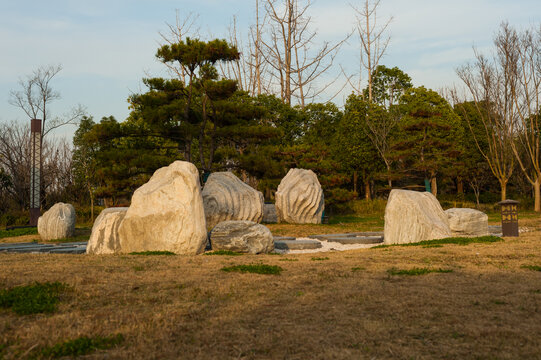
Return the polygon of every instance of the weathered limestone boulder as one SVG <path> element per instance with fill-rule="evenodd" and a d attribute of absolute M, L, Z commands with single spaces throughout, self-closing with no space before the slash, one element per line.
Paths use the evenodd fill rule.
<path fill-rule="evenodd" d="M 127 207 L 119 207 L 117 208 L 108 208 L 103 210 L 96 219 L 92 228 L 92 232 L 87 245 L 86 254 L 114 254 L 120 252 L 120 241 L 118 232 L 120 225 L 124 218 L 128 209 Z"/>
<path fill-rule="evenodd" d="M 275 204 L 264 204 L 263 213 L 263 217 L 262 222 L 265 223 L 276 223 L 278 222 L 276 208 Z"/>
<path fill-rule="evenodd" d="M 444 238 L 452 236 L 447 215 L 442 208 L 435 196 L 428 192 L 421 192 L 402 190 L 392 190 L 389 196 L 385 211 L 384 238 L 384 244 L 396 244 L 420 242 L 420 241 Z"/>
<path fill-rule="evenodd" d="M 283 222 L 301 224 L 305 224 L 309 223 L 316 224 L 321 224 L 322 216 L 324 209 L 324 198 L 323 191 L 316 175 L 313 171 L 301 169 L 290 169 L 288 173 L 281 181 L 275 194 L 277 218 L 278 222 Z"/>
<path fill-rule="evenodd" d="M 243 220 L 239 221 L 232 220 L 222 222 L 215 226 L 212 230 L 210 235 L 210 239 L 212 250 L 228 250 L 238 252 L 254 254 L 270 252 L 274 250 L 274 243 L 272 234 L 268 228 L 263 225 L 250 221 Z"/>
<path fill-rule="evenodd" d="M 55 204 L 38 219 L 38 232 L 42 240 L 53 240 L 71 237 L 74 235 L 76 218 L 75 208 L 70 204 L 62 203 L 60 202 Z"/>
<path fill-rule="evenodd" d="M 488 227 L 488 216 L 484 213 L 475 209 L 465 208 L 452 208 L 445 211 L 448 217 L 450 228 L 453 236 L 485 236 L 489 234 Z"/>
<path fill-rule="evenodd" d="M 133 194 L 131 204 L 119 228 L 120 252 L 125 253 L 148 251 L 169 251 L 179 254 L 197 254 L 203 252 L 207 239 L 207 231 L 197 168 L 192 163 L 181 161 L 175 161 L 169 166 L 158 169 L 147 183 L 138 188 Z"/>
<path fill-rule="evenodd" d="M 263 207 L 264 201 L 262 193 L 254 189 L 242 181 L 231 172 L 217 172 L 211 174 L 205 184 L 202 194 L 206 220 L 208 228 L 212 228 L 217 224 L 223 221 L 230 220 L 247 220 L 257 222 L 261 222 L 263 215 Z"/>

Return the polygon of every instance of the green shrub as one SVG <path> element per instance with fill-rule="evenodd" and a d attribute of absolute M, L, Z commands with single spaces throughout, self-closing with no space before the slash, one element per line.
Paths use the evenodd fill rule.
<path fill-rule="evenodd" d="M 407 270 L 402 270 L 394 268 L 389 269 L 387 272 L 391 275 L 402 275 L 411 276 L 424 275 L 430 273 L 449 273 L 453 271 L 453 270 L 449 269 L 445 269 L 437 268 L 439 269 L 419 268 L 415 268 L 417 267 Z"/>
<path fill-rule="evenodd" d="M 207 252 L 203 254 L 206 255 L 218 255 L 233 256 L 237 256 L 242 255 L 244 254 L 228 250 L 215 250 L 217 251 Z"/>
<path fill-rule="evenodd" d="M 168 251 L 144 251 L 142 252 L 131 252 L 130 255 L 140 255 L 144 256 L 163 255 L 169 256 L 171 255 L 175 255 L 175 253 Z"/>
<path fill-rule="evenodd" d="M 36 227 L 26 227 L 24 228 L 18 228 L 10 230 L 0 230 L 0 238 L 14 237 L 26 235 L 31 235 L 38 234 L 37 229 Z"/>
<path fill-rule="evenodd" d="M 529 269 L 529 270 L 536 271 L 541 271 L 541 266 L 535 265 L 524 265 L 520 267 L 522 268 Z"/>
<path fill-rule="evenodd" d="M 74 357 L 85 355 L 100 349 L 109 349 L 123 342 L 124 338 L 122 334 L 118 334 L 110 337 L 104 337 L 98 336 L 91 338 L 85 336 L 63 342 L 50 347 L 47 347 L 40 350 L 39 356 L 47 358 L 58 358 L 67 356 Z"/>
<path fill-rule="evenodd" d="M 284 270 L 280 267 L 275 265 L 255 264 L 249 265 L 238 265 L 227 267 L 220 269 L 225 272 L 240 272 L 244 273 L 248 272 L 250 273 L 265 274 L 269 274 L 278 275 Z"/>
<path fill-rule="evenodd" d="M 36 284 L 15 287 L 10 289 L 0 290 L 0 308 L 10 308 L 17 314 L 22 315 L 40 313 L 51 313 L 57 310 L 57 304 L 60 300 L 60 296 L 68 289 L 67 285 L 59 282 L 49 283 L 34 283 Z"/>

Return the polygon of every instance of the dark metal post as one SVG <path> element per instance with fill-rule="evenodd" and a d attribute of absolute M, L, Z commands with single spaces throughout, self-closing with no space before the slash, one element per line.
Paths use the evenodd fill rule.
<path fill-rule="evenodd" d="M 30 193 L 30 226 L 37 226 L 37 222 L 40 215 L 40 200 L 41 178 L 41 129 L 41 119 L 31 119 L 31 160 Z"/>
<path fill-rule="evenodd" d="M 505 237 L 519 237 L 518 220 L 518 206 L 519 202 L 514 200 L 506 200 L 498 203 L 502 207 L 501 210 L 502 234 Z"/>

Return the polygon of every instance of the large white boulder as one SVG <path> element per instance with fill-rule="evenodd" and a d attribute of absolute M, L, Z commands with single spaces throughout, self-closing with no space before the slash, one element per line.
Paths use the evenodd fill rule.
<path fill-rule="evenodd" d="M 103 210 L 96 219 L 92 228 L 92 232 L 87 245 L 86 254 L 114 254 L 120 252 L 120 241 L 118 231 L 128 209 L 127 207 L 119 207 L 117 208 L 108 208 Z"/>
<path fill-rule="evenodd" d="M 286 176 L 282 180 L 279 185 L 275 194 L 275 203 L 278 222 L 283 222 L 301 224 L 305 224 L 309 223 L 316 224 L 321 224 L 322 216 L 324 209 L 324 197 L 322 188 L 315 173 L 311 170 L 299 169 L 290 169 Z"/>
<path fill-rule="evenodd" d="M 120 248 L 122 253 L 149 251 L 170 251 L 177 254 L 197 254 L 203 252 L 207 241 L 207 231 L 197 168 L 192 163 L 181 161 L 175 161 L 170 165 L 157 170 L 148 182 L 140 187 L 134 192 L 130 206 L 119 228 Z"/>
<path fill-rule="evenodd" d="M 444 238 L 452 236 L 447 215 L 442 208 L 435 196 L 428 192 L 420 192 L 396 189 L 391 191 L 388 200 L 385 211 L 384 240 L 384 244 L 398 244 L 420 242 L 420 241 Z"/>
<path fill-rule="evenodd" d="M 247 220 L 257 222 L 261 222 L 263 215 L 263 207 L 264 201 L 262 193 L 254 189 L 242 181 L 231 172 L 217 172 L 211 174 L 205 184 L 202 194 L 206 220 L 208 228 L 212 228 L 217 224 L 223 221 L 230 220 Z"/>
<path fill-rule="evenodd" d="M 451 231 L 453 236 L 485 236 L 489 234 L 488 227 L 488 216 L 484 213 L 478 210 L 469 208 L 451 208 L 445 211 L 448 217 Z"/>
<path fill-rule="evenodd" d="M 225 221 L 220 223 L 212 229 L 210 236 L 212 250 L 226 250 L 251 254 L 266 253 L 270 252 L 274 250 L 274 243 L 272 234 L 268 228 L 263 225 L 250 221 Z"/>
<path fill-rule="evenodd" d="M 39 217 L 37 226 L 39 234 L 42 240 L 54 240 L 68 238 L 73 236 L 75 231 L 76 214 L 74 207 L 70 204 L 60 202 L 54 205 L 40 217 Z"/>

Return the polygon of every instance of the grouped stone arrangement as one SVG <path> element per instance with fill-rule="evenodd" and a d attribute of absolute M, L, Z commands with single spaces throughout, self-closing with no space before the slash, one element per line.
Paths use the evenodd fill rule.
<path fill-rule="evenodd" d="M 269 229 L 259 222 L 320 223 L 324 207 L 323 192 L 316 175 L 311 170 L 291 169 L 281 182 L 276 193 L 276 204 L 264 204 L 262 192 L 256 191 L 228 171 L 211 174 L 202 192 L 197 168 L 189 162 L 176 161 L 170 165 L 156 171 L 148 182 L 135 191 L 129 208 L 109 208 L 102 211 L 95 221 L 86 250 L 87 254 L 110 254 L 149 251 L 170 251 L 177 254 L 193 255 L 202 253 L 210 242 L 212 250 L 226 250 L 254 254 L 271 252 L 275 249 L 316 248 L 321 247 L 320 240 L 343 244 L 400 244 L 456 236 L 481 236 L 489 234 L 488 215 L 474 209 L 454 208 L 444 211 L 438 201 L 431 193 L 402 190 L 391 190 L 385 211 L 384 233 L 356 233 L 312 236 L 314 240 L 296 240 L 292 238 L 274 238 Z M 38 223 L 38 231 L 43 241 L 70 237 L 74 234 L 75 210 L 71 204 L 58 203 L 40 217 Z"/>
<path fill-rule="evenodd" d="M 488 216 L 478 210 L 461 208 L 454 208 L 444 211 L 435 196 L 428 192 L 421 192 L 402 190 L 391 190 L 385 211 L 384 244 L 396 244 L 417 242 L 428 240 L 439 239 L 454 236 L 479 236 L 488 235 Z"/>
<path fill-rule="evenodd" d="M 217 172 L 211 174 L 206 182 L 202 192 L 205 215 L 207 228 L 212 228 L 223 221 L 230 220 L 246 220 L 258 223 L 262 221 L 264 210 L 264 199 L 262 193 L 254 189 L 242 181 L 231 172 Z"/>
<path fill-rule="evenodd" d="M 62 203 L 61 202 L 55 204 L 38 219 L 37 229 L 41 239 L 48 241 L 49 240 L 54 240 L 66 238 L 73 236 L 75 229 L 76 215 L 74 207 L 70 204 Z"/>
<path fill-rule="evenodd" d="M 281 181 L 275 194 L 277 218 L 278 222 L 283 222 L 299 224 L 321 224 L 324 208 L 324 200 L 323 191 L 315 173 L 311 170 L 297 169 L 290 169 L 286 176 Z"/>

